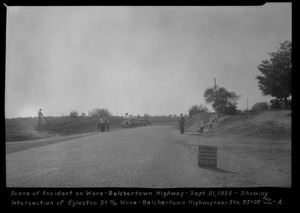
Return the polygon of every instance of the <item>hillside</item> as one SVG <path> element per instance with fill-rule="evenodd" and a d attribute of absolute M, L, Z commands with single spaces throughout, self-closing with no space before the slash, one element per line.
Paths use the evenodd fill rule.
<path fill-rule="evenodd" d="M 187 132 L 198 132 L 200 128 L 200 121 L 203 121 L 203 123 L 206 128 L 207 129 L 209 125 L 209 118 L 216 113 L 202 112 L 204 113 L 199 113 L 195 115 L 186 121 L 185 127 Z M 223 119 L 226 115 L 222 114 L 223 113 L 218 113 L 217 116 L 219 121 Z"/>
<path fill-rule="evenodd" d="M 207 136 L 220 135 L 228 135 L 243 136 L 258 137 L 287 138 L 291 137 L 291 110 L 272 110 L 268 111 L 264 111 L 253 113 L 233 115 L 231 116 L 219 115 L 218 123 L 213 125 L 213 129 L 209 129 L 207 122 L 205 128 L 203 135 Z M 204 118 L 208 123 L 209 116 L 208 112 L 206 115 L 198 114 L 191 118 L 187 124 L 186 128 L 188 132 L 194 133 L 199 132 L 199 121 Z"/>

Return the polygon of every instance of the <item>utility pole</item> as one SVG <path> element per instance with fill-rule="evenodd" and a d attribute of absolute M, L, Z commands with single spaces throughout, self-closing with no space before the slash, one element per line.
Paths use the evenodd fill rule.
<path fill-rule="evenodd" d="M 247 112 L 248 110 L 248 97 L 247 99 Z"/>
<path fill-rule="evenodd" d="M 219 109 L 217 108 L 219 108 L 218 103 L 218 97 L 216 83 L 216 78 L 214 78 L 215 89 L 216 101 L 216 111 L 218 112 Z"/>

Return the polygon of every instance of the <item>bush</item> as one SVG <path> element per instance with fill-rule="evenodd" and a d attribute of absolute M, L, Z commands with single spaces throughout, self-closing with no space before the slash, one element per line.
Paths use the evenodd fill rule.
<path fill-rule="evenodd" d="M 236 106 L 236 105 L 231 103 L 227 106 L 219 109 L 219 112 L 229 115 L 233 115 L 237 113 Z"/>
<path fill-rule="evenodd" d="M 195 105 L 191 106 L 191 107 L 188 112 L 189 113 L 188 116 L 190 118 L 194 116 L 194 115 L 199 113 L 202 112 L 206 112 L 208 111 L 206 107 L 205 107 L 200 104 L 201 105 Z"/>
<path fill-rule="evenodd" d="M 78 116 L 78 112 L 76 111 L 71 111 L 70 114 L 70 118 L 77 118 Z"/>
<path fill-rule="evenodd" d="M 256 110 L 254 111 L 259 110 L 268 110 L 269 108 L 269 104 L 266 102 L 258 102 L 260 103 L 256 103 L 252 106 L 252 110 Z"/>
<path fill-rule="evenodd" d="M 100 108 L 94 108 L 96 109 L 92 109 L 90 112 L 90 115 L 93 117 L 110 117 L 111 115 L 111 114 L 108 109 Z"/>

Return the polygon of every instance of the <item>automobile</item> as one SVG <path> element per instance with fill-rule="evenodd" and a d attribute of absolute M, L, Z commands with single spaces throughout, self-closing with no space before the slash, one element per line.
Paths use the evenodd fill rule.
<path fill-rule="evenodd" d="M 138 119 L 134 117 L 133 119 L 132 117 L 132 122 L 134 123 L 134 127 L 136 127 L 141 126 L 139 124 L 139 120 Z"/>
<path fill-rule="evenodd" d="M 145 117 L 141 117 L 139 118 L 138 119 L 139 125 L 142 126 L 151 125 L 151 124 Z"/>
<path fill-rule="evenodd" d="M 121 123 L 122 128 L 126 128 L 128 127 L 132 128 L 133 127 L 137 127 L 138 125 L 135 118 L 125 118 L 124 122 Z"/>

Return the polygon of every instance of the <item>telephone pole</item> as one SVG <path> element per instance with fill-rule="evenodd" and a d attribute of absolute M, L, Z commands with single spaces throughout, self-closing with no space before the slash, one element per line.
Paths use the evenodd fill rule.
<path fill-rule="evenodd" d="M 218 113 L 218 106 L 219 108 L 218 103 L 218 96 L 216 84 L 216 78 L 214 78 L 215 89 L 216 101 L 216 110 Z"/>

